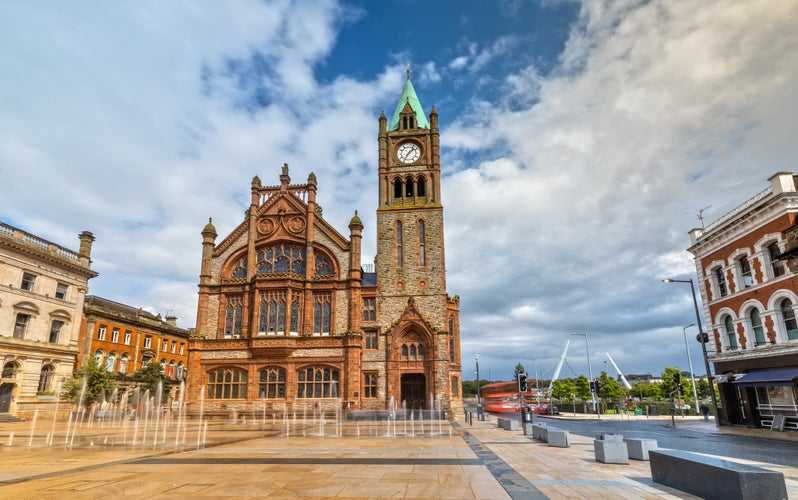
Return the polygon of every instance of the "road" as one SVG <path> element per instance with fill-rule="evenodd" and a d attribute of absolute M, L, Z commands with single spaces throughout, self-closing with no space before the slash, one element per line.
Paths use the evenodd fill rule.
<path fill-rule="evenodd" d="M 789 466 L 798 468 L 798 456 L 796 442 L 765 438 L 757 436 L 743 436 L 714 432 L 714 426 L 705 424 L 701 421 L 676 421 L 676 428 L 670 427 L 671 420 L 614 420 L 572 419 L 534 415 L 533 422 L 544 422 L 578 435 L 592 437 L 599 433 L 608 433 L 621 434 L 625 437 L 645 437 L 656 439 L 660 447 Z M 520 413 L 496 414 L 505 418 L 520 419 Z"/>

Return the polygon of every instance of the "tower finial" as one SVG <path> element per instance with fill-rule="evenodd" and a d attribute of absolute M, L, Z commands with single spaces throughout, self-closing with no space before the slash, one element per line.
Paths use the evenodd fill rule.
<path fill-rule="evenodd" d="M 411 64 L 408 63 L 406 66 L 406 70 L 407 80 L 410 80 L 412 72 L 411 68 Z"/>

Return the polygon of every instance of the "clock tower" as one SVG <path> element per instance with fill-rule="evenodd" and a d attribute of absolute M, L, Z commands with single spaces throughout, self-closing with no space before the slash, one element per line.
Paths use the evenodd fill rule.
<path fill-rule="evenodd" d="M 460 397 L 459 312 L 459 298 L 450 299 L 446 291 L 443 222 L 443 207 L 441 201 L 440 149 L 437 111 L 433 106 L 428 119 L 412 85 L 409 70 L 402 93 L 390 121 L 383 112 L 379 120 L 379 205 L 377 211 L 377 254 L 375 258 L 375 268 L 377 275 L 377 305 L 381 326 L 388 348 L 388 369 L 387 394 L 412 406 L 428 408 L 434 405 L 429 398 L 445 402 L 449 409 L 457 411 L 463 406 Z"/>

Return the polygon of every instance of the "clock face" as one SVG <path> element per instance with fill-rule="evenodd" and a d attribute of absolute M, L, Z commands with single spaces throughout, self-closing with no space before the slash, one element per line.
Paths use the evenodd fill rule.
<path fill-rule="evenodd" d="M 421 152 L 420 148 L 416 143 L 407 142 L 400 145 L 397 150 L 397 157 L 400 162 L 407 164 L 413 163 L 417 161 L 420 157 Z"/>

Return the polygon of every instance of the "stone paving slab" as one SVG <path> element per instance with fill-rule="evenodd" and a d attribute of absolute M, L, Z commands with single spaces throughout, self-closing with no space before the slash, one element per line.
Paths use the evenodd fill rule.
<path fill-rule="evenodd" d="M 58 445 L 49 446 L 50 435 L 25 436 L 26 424 L 0 424 L 0 498 L 105 498 L 112 496 L 167 498 L 343 498 L 540 499 L 588 498 L 593 499 L 691 499 L 696 497 L 652 482 L 649 463 L 634 461 L 627 465 L 598 463 L 593 454 L 592 439 L 571 434 L 571 448 L 554 448 L 535 441 L 521 432 L 499 429 L 494 423 L 481 421 L 470 424 L 440 422 L 432 435 L 387 434 L 388 426 L 357 427 L 358 435 L 322 436 L 309 432 L 315 427 L 293 427 L 291 436 L 284 436 L 278 425 L 262 424 L 211 423 L 207 428 L 206 443 L 173 445 L 181 436 L 167 433 L 160 438 L 143 440 L 135 446 L 129 444 L 128 429 L 86 429 L 79 446 L 64 446 L 67 431 L 62 425 L 54 426 Z M 786 474 L 789 498 L 798 500 L 798 469 L 758 463 Z M 189 442 L 206 431 L 196 428 L 187 432 Z"/>

